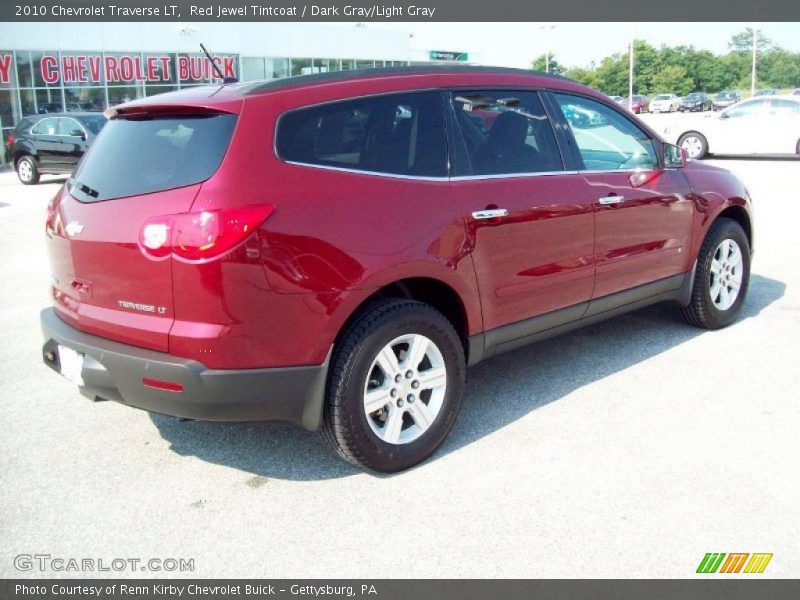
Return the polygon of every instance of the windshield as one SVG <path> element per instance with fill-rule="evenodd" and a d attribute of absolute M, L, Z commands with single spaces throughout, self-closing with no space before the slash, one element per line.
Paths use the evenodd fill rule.
<path fill-rule="evenodd" d="M 691 93 L 686 96 L 686 99 L 700 99 L 702 96 L 702 94 L 698 93 Z"/>
<path fill-rule="evenodd" d="M 670 99 L 670 95 L 666 94 L 663 94 L 656 96 L 655 100 L 668 100 Z"/>
<path fill-rule="evenodd" d="M 721 92 L 717 94 L 717 98 L 722 99 L 733 98 L 735 93 L 731 92 Z"/>
<path fill-rule="evenodd" d="M 105 125 L 69 183 L 70 192 L 83 202 L 91 202 L 149 193 L 185 186 L 206 180 L 216 171 L 228 147 L 237 116 L 228 114 L 195 116 L 113 119 Z"/>

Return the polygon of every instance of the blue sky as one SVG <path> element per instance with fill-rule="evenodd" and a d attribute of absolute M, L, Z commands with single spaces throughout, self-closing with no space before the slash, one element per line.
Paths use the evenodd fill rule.
<path fill-rule="evenodd" d="M 541 29 L 541 23 L 367 23 L 369 29 L 399 29 L 413 34 L 412 48 L 418 51 L 436 50 L 469 52 L 471 58 L 483 64 L 517 67 L 527 67 L 535 56 L 542 54 L 549 45 L 561 63 L 570 66 L 588 66 L 592 60 L 597 61 L 611 53 L 625 51 L 631 35 L 657 45 L 689 45 L 719 53 L 727 52 L 727 43 L 731 36 L 753 24 L 747 23 L 553 23 L 554 29 Z M 787 49 L 800 52 L 800 23 L 761 23 L 756 25 L 774 42 Z"/>

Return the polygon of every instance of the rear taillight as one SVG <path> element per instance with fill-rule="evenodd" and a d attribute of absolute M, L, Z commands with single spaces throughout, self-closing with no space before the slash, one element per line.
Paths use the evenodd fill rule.
<path fill-rule="evenodd" d="M 12 146 L 15 141 L 15 137 L 14 137 L 13 133 L 9 132 L 6 137 L 6 144 L 8 149 L 10 150 Z"/>
<path fill-rule="evenodd" d="M 139 246 L 144 254 L 153 259 L 163 259 L 172 255 L 181 260 L 193 262 L 201 262 L 217 257 L 239 245 L 271 215 L 275 207 L 270 204 L 245 206 L 233 209 L 214 210 L 159 216 L 147 219 L 142 225 L 139 235 Z"/>

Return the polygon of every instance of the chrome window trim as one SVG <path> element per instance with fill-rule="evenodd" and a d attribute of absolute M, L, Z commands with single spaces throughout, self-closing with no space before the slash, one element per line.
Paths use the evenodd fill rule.
<path fill-rule="evenodd" d="M 477 175 L 467 175 L 451 177 L 449 181 L 468 181 L 481 180 L 504 179 L 520 178 L 541 177 L 564 175 L 574 175 L 579 174 L 579 171 L 572 171 L 561 170 L 557 171 L 528 172 L 520 173 L 487 174 Z"/>
<path fill-rule="evenodd" d="M 450 180 L 448 177 L 418 176 L 372 171 L 327 165 L 316 164 L 285 160 L 281 159 L 285 164 L 334 171 L 364 175 L 374 176 L 399 179 L 438 182 L 446 182 Z"/>
<path fill-rule="evenodd" d="M 397 174 L 340 167 L 293 161 L 282 160 L 283 163 L 291 165 L 340 172 L 397 179 L 436 182 L 454 182 L 483 180 L 549 177 L 563 175 L 580 175 L 626 173 L 632 173 L 665 170 L 675 170 L 678 168 L 667 168 L 657 167 L 650 169 L 618 169 L 596 170 L 570 170 L 516 173 L 500 174 L 471 175 L 448 177 L 440 177 L 420 176 Z"/>

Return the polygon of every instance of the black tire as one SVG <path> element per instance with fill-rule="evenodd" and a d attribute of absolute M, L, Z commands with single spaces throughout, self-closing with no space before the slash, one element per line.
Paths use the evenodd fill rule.
<path fill-rule="evenodd" d="M 20 182 L 26 185 L 33 185 L 39 183 L 40 175 L 35 159 L 28 155 L 26 155 L 19 158 L 16 163 L 16 171 Z"/>
<path fill-rule="evenodd" d="M 466 365 L 463 345 L 452 324 L 439 312 L 430 306 L 420 302 L 404 299 L 389 299 L 367 308 L 348 327 L 337 344 L 332 357 L 323 418 L 322 434 L 327 443 L 342 457 L 355 465 L 381 472 L 396 472 L 414 466 L 428 457 L 441 445 L 455 422 L 464 392 Z M 433 422 L 418 438 L 403 444 L 387 443 L 372 430 L 364 406 L 364 391 L 372 364 L 382 349 L 396 338 L 409 334 L 421 334 L 433 342 L 441 353 L 446 371 L 446 386 L 441 407 Z M 420 392 L 418 402 L 424 401 Z"/>
<path fill-rule="evenodd" d="M 748 289 L 750 273 L 750 246 L 746 235 L 740 224 L 728 218 L 720 218 L 711 227 L 699 251 L 690 304 L 683 309 L 683 315 L 689 323 L 695 326 L 712 330 L 727 326 L 737 318 L 742 308 Z M 741 283 L 735 300 L 731 306 L 725 310 L 720 310 L 711 299 L 712 262 L 719 246 L 725 240 L 733 240 L 741 250 L 743 267 Z"/>
<path fill-rule="evenodd" d="M 694 136 L 700 143 L 700 148 L 698 153 L 694 156 L 689 155 L 689 158 L 698 160 L 704 158 L 708 153 L 708 143 L 706 138 L 700 133 L 696 131 L 690 131 L 683 134 L 679 139 L 677 145 L 682 148 L 684 141 Z"/>

